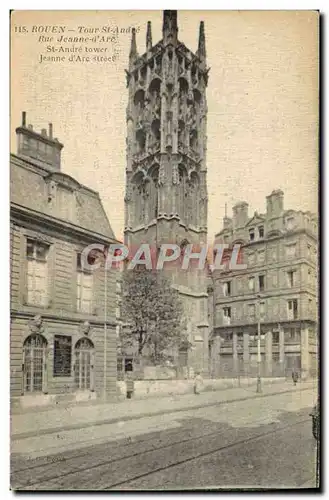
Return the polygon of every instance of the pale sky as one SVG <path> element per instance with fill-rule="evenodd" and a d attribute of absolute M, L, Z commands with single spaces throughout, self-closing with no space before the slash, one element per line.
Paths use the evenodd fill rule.
<path fill-rule="evenodd" d="M 249 213 L 265 211 L 265 197 L 274 189 L 281 188 L 285 194 L 285 208 L 317 211 L 318 131 L 318 13 L 309 11 L 178 11 L 179 39 L 192 50 L 196 51 L 200 19 L 205 21 L 207 60 L 210 69 L 207 93 L 208 107 L 208 153 L 207 157 L 209 205 L 208 216 L 208 235 L 210 242 L 222 226 L 225 202 L 230 216 L 232 204 L 243 199 L 249 203 Z M 18 33 L 12 35 L 11 110 L 12 152 L 16 152 L 15 128 L 21 124 L 21 111 L 27 111 L 27 122 L 39 131 L 53 122 L 54 134 L 64 145 L 62 153 L 62 170 L 99 192 L 116 237 L 123 240 L 126 124 L 125 117 L 128 94 L 126 87 L 125 68 L 127 68 L 131 33 L 119 33 L 114 49 L 118 54 L 118 61 L 103 63 L 39 62 L 39 53 L 46 55 L 47 44 L 59 47 L 61 43 L 38 42 L 39 33 L 32 33 L 33 25 L 60 25 L 77 30 L 78 25 L 96 29 L 105 26 L 127 28 L 134 26 L 138 29 L 137 38 L 138 51 L 141 55 L 145 50 L 146 22 L 152 21 L 153 45 L 161 39 L 162 11 L 133 11 L 129 12 L 107 11 L 16 11 L 12 17 L 12 30 L 19 26 L 27 26 L 28 34 Z M 88 47 L 108 46 L 109 54 L 113 53 L 113 45 L 88 43 Z M 73 32 L 66 32 L 63 36 L 78 36 Z M 63 43 L 66 48 L 73 44 Z"/>

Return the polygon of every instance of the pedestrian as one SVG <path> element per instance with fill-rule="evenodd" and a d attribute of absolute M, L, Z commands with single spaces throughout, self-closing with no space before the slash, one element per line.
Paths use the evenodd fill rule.
<path fill-rule="evenodd" d="M 200 372 L 196 372 L 196 375 L 194 379 L 194 394 L 195 394 L 199 395 L 200 393 L 203 382 L 202 376 L 201 376 Z"/>
<path fill-rule="evenodd" d="M 294 383 L 295 387 L 296 386 L 298 379 L 298 375 L 297 371 L 294 371 L 293 369 L 292 374 L 292 379 Z"/>
<path fill-rule="evenodd" d="M 131 399 L 133 395 L 134 391 L 134 381 L 132 372 L 127 372 L 126 381 L 126 393 L 127 399 Z"/>

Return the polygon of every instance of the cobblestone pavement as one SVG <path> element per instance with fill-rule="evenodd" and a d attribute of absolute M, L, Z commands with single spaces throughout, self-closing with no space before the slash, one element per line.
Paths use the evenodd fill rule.
<path fill-rule="evenodd" d="M 312 435 L 310 412 L 315 396 L 311 390 L 219 405 L 195 410 L 145 418 L 133 421 L 96 427 L 104 430 L 101 443 L 68 450 L 34 459 L 17 455 L 12 456 L 11 487 L 16 490 L 129 490 L 193 488 L 257 487 L 296 488 L 312 484 L 315 468 L 315 441 Z"/>
<path fill-rule="evenodd" d="M 151 398 L 140 400 L 132 399 L 117 403 L 107 403 L 87 406 L 79 405 L 68 407 L 54 407 L 28 413 L 11 415 L 11 432 L 14 440 L 36 435 L 47 434 L 54 432 L 85 427 L 95 424 L 111 423 L 122 420 L 132 420 L 141 417 L 167 413 L 204 406 L 217 404 L 242 399 L 262 397 L 280 392 L 290 391 L 297 392 L 310 388 L 316 392 L 316 381 L 312 381 L 303 382 L 294 387 L 290 381 L 284 381 L 271 384 L 263 384 L 262 394 L 256 394 L 256 383 L 240 388 L 232 388 L 224 390 L 204 392 L 196 397 L 193 393 L 169 397 Z"/>

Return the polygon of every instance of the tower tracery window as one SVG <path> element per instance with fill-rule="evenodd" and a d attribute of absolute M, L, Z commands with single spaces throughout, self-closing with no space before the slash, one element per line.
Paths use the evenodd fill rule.
<path fill-rule="evenodd" d="M 193 128 L 190 132 L 190 136 L 189 145 L 192 150 L 197 151 L 198 143 L 198 136 L 197 132 L 195 128 Z"/>
<path fill-rule="evenodd" d="M 178 127 L 178 141 L 179 145 L 184 146 L 185 144 L 185 124 L 183 120 L 179 120 Z"/>
<path fill-rule="evenodd" d="M 151 125 L 152 139 L 152 143 L 156 142 L 160 140 L 160 120 L 158 119 L 154 119 Z"/>
<path fill-rule="evenodd" d="M 136 132 L 136 152 L 138 153 L 142 153 L 145 151 L 146 139 L 146 134 L 143 128 L 142 129 L 142 125 L 140 125 L 140 127 Z"/>

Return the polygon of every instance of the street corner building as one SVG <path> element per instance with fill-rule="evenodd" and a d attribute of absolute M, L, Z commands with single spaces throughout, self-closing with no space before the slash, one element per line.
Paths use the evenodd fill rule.
<path fill-rule="evenodd" d="M 10 238 L 11 276 L 11 329 L 10 344 L 11 394 L 12 408 L 21 408 L 63 402 L 87 400 L 100 397 L 109 398 L 116 397 L 116 322 L 115 317 L 116 269 L 107 269 L 101 255 L 90 255 L 91 260 L 100 259 L 99 269 L 93 272 L 86 271 L 81 263 L 81 253 L 86 246 L 97 243 L 105 246 L 116 242 L 98 194 L 61 171 L 61 152 L 63 145 L 53 136 L 52 123 L 38 134 L 31 125 L 26 126 L 26 113 L 22 112 L 22 125 L 16 129 L 18 145 L 17 154 L 12 154 L 10 160 L 11 173 Z"/>
<path fill-rule="evenodd" d="M 162 40 L 153 45 L 151 23 L 147 23 L 146 42 L 141 55 L 138 54 L 135 29 L 133 29 L 127 74 L 128 103 L 126 116 L 127 124 L 127 149 L 125 211 L 125 244 L 131 248 L 146 242 L 159 251 L 161 244 L 177 244 L 183 251 L 187 244 L 199 245 L 207 242 L 207 229 L 206 132 L 207 111 L 206 90 L 208 79 L 204 23 L 200 21 L 199 40 L 196 52 L 190 50 L 178 38 L 177 11 L 163 11 Z M 178 269 L 171 273 L 172 286 L 178 289 L 184 306 L 190 349 L 182 346 L 178 355 L 180 365 L 189 375 L 197 370 L 207 375 L 209 371 L 207 296 L 207 277 L 205 271 Z"/>
<path fill-rule="evenodd" d="M 293 371 L 298 371 L 302 378 L 316 377 L 318 368 L 318 257 L 317 253 L 318 237 L 318 222 L 315 214 L 294 210 L 284 210 L 284 193 L 280 190 L 276 190 L 266 197 L 266 214 L 255 213 L 251 218 L 248 214 L 248 203 L 244 202 L 237 203 L 233 208 L 233 217 L 224 217 L 223 228 L 215 237 L 215 244 L 241 245 L 240 262 L 246 265 L 245 269 L 231 269 L 215 270 L 212 275 L 211 292 L 208 305 L 213 319 L 211 341 L 211 366 L 212 374 L 217 377 L 234 376 L 257 376 L 257 344 L 259 331 L 261 342 L 261 377 L 275 377 L 290 376 Z"/>

